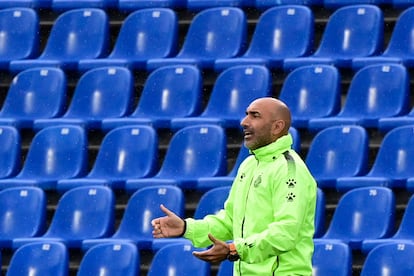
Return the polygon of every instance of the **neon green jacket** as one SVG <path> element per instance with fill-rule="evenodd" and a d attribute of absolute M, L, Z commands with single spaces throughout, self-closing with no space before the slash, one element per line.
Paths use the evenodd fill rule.
<path fill-rule="evenodd" d="M 279 138 L 276 142 L 255 150 L 240 166 L 224 208 L 219 213 L 206 216 L 203 220 L 186 219 L 187 229 L 184 237 L 190 240 L 197 247 L 205 247 L 212 244 L 208 237 L 208 232 L 220 240 L 233 240 L 241 260 L 234 263 L 234 275 L 261 275 L 312 275 L 312 264 L 315 204 L 316 206 L 316 183 L 303 161 L 291 147 L 293 138 L 289 135 Z"/>

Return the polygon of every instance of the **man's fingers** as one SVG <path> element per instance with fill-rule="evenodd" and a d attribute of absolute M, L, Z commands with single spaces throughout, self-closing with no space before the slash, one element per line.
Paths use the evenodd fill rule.
<path fill-rule="evenodd" d="M 216 243 L 217 239 L 210 233 L 209 232 L 208 236 L 210 240 L 214 243 Z"/>
<path fill-rule="evenodd" d="M 175 216 L 175 213 L 171 211 L 162 204 L 161 203 L 160 207 L 163 212 L 168 216 L 171 217 L 171 216 Z"/>

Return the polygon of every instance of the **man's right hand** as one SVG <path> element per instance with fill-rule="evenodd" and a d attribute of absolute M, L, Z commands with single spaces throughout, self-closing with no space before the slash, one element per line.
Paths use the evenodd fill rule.
<path fill-rule="evenodd" d="M 151 223 L 153 227 L 152 233 L 154 238 L 163 238 L 178 237 L 183 235 L 185 231 L 185 221 L 179 217 L 173 212 L 161 204 L 160 207 L 162 211 L 166 214 L 166 216 L 157 218 L 152 220 Z"/>

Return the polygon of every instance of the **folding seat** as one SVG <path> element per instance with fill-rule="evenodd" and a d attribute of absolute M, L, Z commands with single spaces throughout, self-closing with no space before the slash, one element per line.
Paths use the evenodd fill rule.
<path fill-rule="evenodd" d="M 149 8 L 136 11 L 127 16 L 123 21 L 113 49 L 107 57 L 95 59 L 87 59 L 79 61 L 78 70 L 83 71 L 98 67 L 107 66 L 123 66 L 132 69 L 145 69 L 147 61 L 152 58 L 165 58 L 176 54 L 178 43 L 178 19 L 176 14 L 173 10 L 166 8 Z"/>
<path fill-rule="evenodd" d="M 166 8 L 177 9 L 186 8 L 187 1 L 185 0 L 138 0 L 140 1 L 134 0 L 118 0 L 118 10 L 122 12 L 133 12 L 137 10 L 149 8 Z"/>
<path fill-rule="evenodd" d="M 330 126 L 347 125 L 360 125 L 367 128 L 378 128 L 378 122 L 380 118 L 397 116 L 408 112 L 409 106 L 409 76 L 405 67 L 398 64 L 378 64 L 365 67 L 358 71 L 353 77 L 347 92 L 345 101 L 339 113 L 330 117 L 310 119 L 308 125 L 309 131 L 317 131 Z"/>
<path fill-rule="evenodd" d="M 48 119 L 61 116 L 63 114 L 66 102 L 67 90 L 67 83 L 65 74 L 60 68 L 38 68 L 28 69 L 19 73 L 12 81 L 9 86 L 6 98 L 0 111 L 0 124 L 12 126 L 21 129 L 21 128 L 32 129 L 34 120 L 39 119 Z"/>
<path fill-rule="evenodd" d="M 117 0 L 50 0 L 51 2 L 51 9 L 55 11 L 64 11 L 73 9 L 84 8 L 94 8 L 105 9 L 116 8 L 117 6 Z"/>
<path fill-rule="evenodd" d="M 413 169 L 414 165 L 414 126 L 403 126 L 392 130 L 385 135 L 381 143 L 373 164 L 370 170 L 366 175 L 351 177 L 339 177 L 337 180 L 337 191 L 346 191 L 357 187 L 372 186 L 383 186 L 395 189 L 406 188 L 407 178 L 414 177 L 414 173 Z"/>
<path fill-rule="evenodd" d="M 414 244 L 411 240 L 411 242 L 401 243 L 397 242 L 397 243 L 384 244 L 374 248 L 367 256 L 362 266 L 361 272 L 360 276 L 377 275 L 412 275 L 414 268 L 414 263 L 412 262 L 412 258 L 414 254 Z"/>
<path fill-rule="evenodd" d="M 245 66 L 241 65 L 231 67 L 221 72 L 215 81 L 206 106 L 201 115 L 185 118 L 175 118 L 171 120 L 171 128 L 176 130 L 187 126 L 199 124 L 212 124 L 219 125 L 225 128 L 231 128 L 240 129 L 240 121 L 245 115 L 245 111 L 251 101 L 261 97 L 270 96 L 271 92 L 271 85 L 272 79 L 270 71 L 266 67 L 257 65 Z"/>
<path fill-rule="evenodd" d="M 66 192 L 59 198 L 49 226 L 44 234 L 40 236 L 29 238 L 13 238 L 12 245 L 14 249 L 18 248 L 23 245 L 34 242 L 41 242 L 46 243 L 56 241 L 64 243 L 69 248 L 81 248 L 83 240 L 90 239 L 107 237 L 113 233 L 114 223 L 115 196 L 113 191 L 108 187 L 100 186 L 88 186 L 84 187 L 76 187 Z"/>
<path fill-rule="evenodd" d="M 234 263 L 233 263 L 229 261 L 225 260 L 220 263 L 217 273 L 217 276 L 224 276 L 233 275 L 233 269 Z"/>
<path fill-rule="evenodd" d="M 258 19 L 248 48 L 242 56 L 216 60 L 214 66 L 215 71 L 222 70 L 235 65 L 264 65 L 270 68 L 282 68 L 284 59 L 288 57 L 296 57 L 309 55 L 312 49 L 314 34 L 314 16 L 312 11 L 308 6 L 290 5 L 283 5 L 270 8 L 262 13 Z"/>
<path fill-rule="evenodd" d="M 33 59 L 15 60 L 10 63 L 10 71 L 16 72 L 35 67 L 44 67 L 48 66 L 55 67 L 59 67 L 65 70 L 69 70 L 73 71 L 77 70 L 78 62 L 82 59 L 98 58 L 107 54 L 109 39 L 109 20 L 107 14 L 101 9 L 86 8 L 84 9 L 73 9 L 60 14 L 53 24 L 52 28 L 49 34 L 45 47 L 39 57 Z"/>
<path fill-rule="evenodd" d="M 334 65 L 341 68 L 350 68 L 352 64 L 352 58 L 376 55 L 382 50 L 383 45 L 384 27 L 384 20 L 382 11 L 378 6 L 372 5 L 351 5 L 339 8 L 333 12 L 329 18 L 321 38 L 319 45 L 314 54 L 305 57 L 291 58 L 286 58 L 283 65 L 284 70 L 288 71 L 301 66 L 315 64 L 325 64 Z"/>
<path fill-rule="evenodd" d="M 376 239 L 389 237 L 394 229 L 395 219 L 395 209 L 396 209 L 394 192 L 390 189 L 386 187 L 363 187 L 353 189 L 345 193 L 340 198 L 326 233 L 321 237 L 314 240 L 339 240 L 349 245 L 352 250 L 360 250 L 364 240 L 371 239 Z"/>
<path fill-rule="evenodd" d="M 131 125 L 149 125 L 157 129 L 162 128 L 168 129 L 171 127 L 170 123 L 172 119 L 176 118 L 196 116 L 201 113 L 202 103 L 202 88 L 203 84 L 201 72 L 197 67 L 190 65 L 172 65 L 159 68 L 149 74 L 145 82 L 136 107 L 132 114 L 119 118 L 104 118 L 102 121 L 102 129 L 107 130 L 120 126 Z"/>
<path fill-rule="evenodd" d="M 21 7 L 37 9 L 45 8 L 49 8 L 52 0 L 12 0 L 14 1 L 6 0 L 0 0 L 0 9 Z"/>
<path fill-rule="evenodd" d="M 94 69 L 88 71 L 82 75 L 77 83 L 69 106 L 65 113 L 60 117 L 45 119 L 38 119 L 34 121 L 33 128 L 37 130 L 50 126 L 61 124 L 70 125 L 77 125 L 87 129 L 100 129 L 101 125 L 101 121 L 105 118 L 117 118 L 128 115 L 132 108 L 134 79 L 132 73 L 127 69 L 123 67 L 103 67 Z"/>
<path fill-rule="evenodd" d="M 75 126 L 52 126 L 44 129 L 36 133 L 31 142 L 21 170 L 16 176 L 4 179 L 0 179 L 0 189 L 11 187 L 24 186 L 36 186 L 46 190 L 55 190 L 57 181 L 66 178 L 78 177 L 86 172 L 88 163 L 88 151 L 87 153 L 88 143 L 86 133 L 82 128 Z"/>
<path fill-rule="evenodd" d="M 330 240 L 326 241 L 322 240 L 315 241 L 314 253 L 312 259 L 313 269 L 312 271 L 314 276 L 336 275 L 337 276 L 352 276 L 352 263 L 353 259 L 352 252 L 351 248 L 345 243 L 340 241 Z"/>
<path fill-rule="evenodd" d="M 6 178 L 13 177 L 18 173 L 21 168 L 21 138 L 20 134 L 16 128 L 8 126 L 0 126 L 0 145 L 2 145 L 0 149 L 0 179 Z"/>
<path fill-rule="evenodd" d="M 143 178 L 151 176 L 155 173 L 158 168 L 158 137 L 156 132 L 153 128 L 146 126 L 127 126 L 114 129 L 106 134 L 99 148 L 95 161 L 91 170 L 85 177 L 59 180 L 56 189 L 59 191 L 65 191 L 78 186 L 97 185 L 103 185 L 111 187 L 113 189 L 124 189 L 126 180 L 130 178 Z"/>
<path fill-rule="evenodd" d="M 184 39 L 183 45 L 176 56 L 169 58 L 159 58 L 149 59 L 147 63 L 147 70 L 152 70 L 162 66 L 174 64 L 187 64 L 196 65 L 201 68 L 206 69 L 213 69 L 215 60 L 222 58 L 231 58 L 240 55 L 244 50 L 247 38 L 247 19 L 243 10 L 236 7 L 217 7 L 202 10 L 193 17 Z"/>
<path fill-rule="evenodd" d="M 134 276 L 139 275 L 140 271 L 140 255 L 136 246 L 130 243 L 108 243 L 97 245 L 88 250 L 82 258 L 76 275 L 79 276 L 102 275 L 111 275 Z"/>
<path fill-rule="evenodd" d="M 309 65 L 297 68 L 288 74 L 283 83 L 279 96 L 279 98 L 287 104 L 291 110 L 292 120 L 292 126 L 298 128 L 307 128 L 309 120 L 316 118 L 320 118 L 329 117 L 337 114 L 340 109 L 341 101 L 341 77 L 337 68 L 330 65 Z"/>
<path fill-rule="evenodd" d="M 315 212 L 315 220 L 314 226 L 315 224 L 315 229 L 314 238 L 318 238 L 322 236 L 325 232 L 326 214 L 326 197 L 324 191 L 320 188 L 318 186 L 317 191 L 317 198 Z"/>
<path fill-rule="evenodd" d="M 211 271 L 211 267 L 209 263 L 201 260 L 192 255 L 192 252 L 199 249 L 197 249 L 188 244 L 175 244 L 164 247 L 156 252 L 150 265 L 148 272 L 148 276 L 168 275 L 170 271 L 174 271 L 176 275 L 189 275 L 210 276 Z"/>
<path fill-rule="evenodd" d="M 36 275 L 44 275 L 65 276 L 69 275 L 69 254 L 68 250 L 64 244 L 59 242 L 36 242 L 24 245 L 16 250 L 13 254 L 6 272 L 6 276 Z"/>
<path fill-rule="evenodd" d="M 163 184 L 164 185 L 175 185 L 185 189 L 191 189 L 196 187 L 197 179 L 208 176 L 223 176 L 227 171 L 227 137 L 224 129 L 218 126 L 210 125 L 196 125 L 181 129 L 174 134 L 170 141 L 159 172 L 153 177 L 138 179 L 130 179 L 126 181 L 125 188 L 128 191 L 134 191 L 143 187 Z"/>
<path fill-rule="evenodd" d="M 338 177 L 351 177 L 360 176 L 366 174 L 368 169 L 369 139 L 368 133 L 363 127 L 354 125 L 349 126 L 335 126 L 327 128 L 317 133 L 311 142 L 305 161 L 309 169 L 316 180 L 319 187 L 323 189 L 336 189 Z"/>
<path fill-rule="evenodd" d="M 45 192 L 41 189 L 36 187 L 17 187 L 15 188 L 8 188 L 0 191 L 0 248 L 12 248 L 12 240 L 16 238 L 33 237 L 43 234 L 46 226 L 46 206 L 47 204 Z"/>

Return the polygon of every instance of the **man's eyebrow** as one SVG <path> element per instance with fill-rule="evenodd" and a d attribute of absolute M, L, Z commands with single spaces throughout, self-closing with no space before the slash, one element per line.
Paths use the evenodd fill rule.
<path fill-rule="evenodd" d="M 260 115 L 260 112 L 258 111 L 248 111 L 247 109 L 246 114 L 247 115 Z"/>

